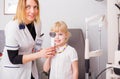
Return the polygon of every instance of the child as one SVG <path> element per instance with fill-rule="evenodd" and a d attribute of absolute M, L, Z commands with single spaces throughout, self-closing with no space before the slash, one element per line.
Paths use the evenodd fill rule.
<path fill-rule="evenodd" d="M 69 32 L 66 24 L 64 24 L 66 23 L 62 21 L 58 21 L 52 26 L 51 31 L 51 32 L 55 32 L 56 34 L 55 39 L 54 37 L 54 41 L 56 48 L 56 55 L 52 57 L 47 58 L 44 64 L 43 69 L 46 73 L 47 72 L 50 70 L 50 75 L 49 79 L 78 79 L 78 58 L 76 50 L 74 48 L 67 44 L 67 42 L 70 36 L 70 32 Z"/>

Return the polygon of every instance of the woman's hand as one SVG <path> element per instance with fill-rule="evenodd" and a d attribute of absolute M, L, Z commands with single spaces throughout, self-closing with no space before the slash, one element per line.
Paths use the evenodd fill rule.
<path fill-rule="evenodd" d="M 42 49 L 39 51 L 38 52 L 26 55 L 23 55 L 23 61 L 22 59 L 23 64 L 29 62 L 29 61 L 33 61 L 34 60 L 42 57 L 47 58 L 49 58 L 50 56 L 50 58 L 54 56 L 55 54 L 55 47 L 50 47 L 48 48 Z"/>
<path fill-rule="evenodd" d="M 38 53 L 39 56 L 42 57 L 46 58 L 53 57 L 54 56 L 56 52 L 55 51 L 55 47 L 48 47 L 50 48 L 41 49 Z"/>

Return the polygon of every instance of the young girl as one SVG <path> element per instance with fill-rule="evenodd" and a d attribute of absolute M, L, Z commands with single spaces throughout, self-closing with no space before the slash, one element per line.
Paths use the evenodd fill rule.
<path fill-rule="evenodd" d="M 50 70 L 50 78 L 48 79 L 78 79 L 78 58 L 76 50 L 74 48 L 67 44 L 67 42 L 70 36 L 70 32 L 69 32 L 66 24 L 64 24 L 66 23 L 62 21 L 59 21 L 55 22 L 51 29 L 51 32 L 55 32 L 56 34 L 55 39 L 54 37 L 54 41 L 56 48 L 56 55 L 53 57 L 51 57 L 47 58 L 44 64 L 43 69 L 46 73 L 47 72 Z"/>

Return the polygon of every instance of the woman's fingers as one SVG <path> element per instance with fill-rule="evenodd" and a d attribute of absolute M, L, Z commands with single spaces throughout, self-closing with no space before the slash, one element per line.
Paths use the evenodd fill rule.
<path fill-rule="evenodd" d="M 39 52 L 42 58 L 43 57 L 47 57 L 45 58 L 52 57 L 55 55 L 55 47 L 50 47 L 45 49 L 40 50 L 40 52 Z"/>

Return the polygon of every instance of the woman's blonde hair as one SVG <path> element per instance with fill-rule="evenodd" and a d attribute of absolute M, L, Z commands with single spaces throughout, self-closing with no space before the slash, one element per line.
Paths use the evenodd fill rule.
<path fill-rule="evenodd" d="M 51 28 L 51 32 L 60 32 L 64 33 L 67 37 L 65 41 L 66 43 L 69 39 L 69 38 L 71 35 L 65 22 L 63 21 L 58 21 L 56 22 L 55 22 L 53 26 Z"/>
<path fill-rule="evenodd" d="M 17 7 L 16 14 L 14 17 L 14 21 L 15 20 L 17 19 L 19 23 L 24 23 L 25 21 L 26 16 L 25 15 L 26 4 L 26 0 L 19 0 L 18 3 Z M 39 1 L 37 0 L 33 0 L 37 3 L 38 9 L 38 15 L 36 17 L 35 22 L 38 22 L 36 23 L 40 22 L 40 8 Z"/>

